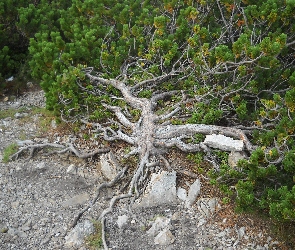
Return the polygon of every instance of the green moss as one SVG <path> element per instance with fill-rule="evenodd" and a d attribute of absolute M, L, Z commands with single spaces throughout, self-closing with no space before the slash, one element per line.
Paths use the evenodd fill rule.
<path fill-rule="evenodd" d="M 94 233 L 90 235 L 86 238 L 85 242 L 90 248 L 90 250 L 98 249 L 102 247 L 103 243 L 102 236 L 102 226 L 100 222 L 96 221 L 94 221 L 94 229 L 95 227 Z"/>

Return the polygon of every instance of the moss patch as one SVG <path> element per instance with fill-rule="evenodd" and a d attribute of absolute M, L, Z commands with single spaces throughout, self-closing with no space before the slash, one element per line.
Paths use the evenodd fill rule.
<path fill-rule="evenodd" d="M 91 248 L 88 249 L 93 250 L 99 249 L 103 246 L 102 235 L 102 226 L 100 222 L 96 221 L 93 222 L 95 228 L 94 233 L 87 237 L 85 241 L 87 246 Z"/>

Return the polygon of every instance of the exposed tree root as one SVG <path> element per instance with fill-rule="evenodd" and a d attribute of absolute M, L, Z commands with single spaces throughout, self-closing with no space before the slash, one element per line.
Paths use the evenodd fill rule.
<path fill-rule="evenodd" d="M 11 160 L 17 159 L 20 155 L 26 151 L 30 151 L 30 153 L 28 159 L 32 158 L 36 150 L 39 150 L 47 148 L 50 149 L 56 149 L 49 152 L 42 154 L 47 156 L 53 154 L 62 154 L 70 152 L 74 153 L 78 158 L 80 158 L 84 159 L 89 158 L 97 154 L 100 154 L 109 152 L 111 150 L 108 148 L 102 148 L 94 150 L 88 153 L 82 153 L 77 149 L 75 148 L 73 144 L 68 144 L 67 146 L 59 144 L 53 143 L 46 143 L 42 144 L 33 144 L 21 147 L 16 153 L 10 156 Z"/>
<path fill-rule="evenodd" d="M 127 167 L 126 167 L 122 169 L 112 181 L 103 183 L 98 187 L 96 194 L 90 205 L 89 205 L 82 210 L 76 217 L 72 223 L 69 228 L 70 229 L 76 226 L 78 221 L 84 213 L 90 209 L 96 202 L 99 197 L 101 190 L 105 188 L 113 187 L 124 175 L 127 169 Z"/>
<path fill-rule="evenodd" d="M 112 212 L 113 208 L 115 204 L 118 200 L 126 198 L 129 198 L 133 195 L 128 193 L 129 194 L 123 194 L 115 196 L 111 199 L 111 201 L 109 207 L 103 211 L 99 218 L 101 222 L 102 226 L 102 237 L 104 248 L 104 249 L 108 249 L 108 246 L 106 242 L 105 235 L 105 227 L 106 215 L 111 212 Z"/>
<path fill-rule="evenodd" d="M 203 142 L 197 143 L 189 143 L 195 134 L 209 135 L 210 134 L 222 134 L 226 136 L 242 140 L 246 149 L 251 152 L 254 148 L 248 139 L 243 130 L 237 128 L 212 125 L 198 124 L 171 125 L 169 121 L 172 117 L 177 116 L 182 110 L 181 106 L 186 103 L 186 95 L 182 92 L 182 99 L 165 112 L 158 115 L 156 113 L 157 102 L 162 99 L 176 95 L 179 91 L 169 91 L 162 93 L 154 94 L 150 99 L 136 97 L 142 87 L 151 84 L 156 85 L 163 80 L 163 77 L 140 82 L 132 86 L 126 85 L 124 81 L 120 81 L 116 79 L 105 79 L 92 74 L 92 69 L 86 69 L 85 73 L 95 89 L 100 85 L 104 87 L 112 86 L 121 92 L 122 98 L 129 106 L 132 109 L 140 110 L 141 114 L 140 118 L 134 121 L 127 108 L 125 110 L 118 106 L 112 106 L 108 104 L 103 104 L 104 107 L 115 114 L 116 120 L 112 119 L 108 122 L 103 124 L 91 122 L 87 117 L 83 117 L 82 122 L 88 125 L 92 128 L 92 132 L 102 137 L 107 141 L 113 141 L 120 140 L 132 145 L 134 149 L 124 156 L 127 158 L 132 155 L 138 154 L 139 162 L 130 182 L 128 192 L 114 196 L 111 200 L 108 208 L 103 211 L 99 218 L 102 224 L 103 245 L 105 249 L 108 249 L 105 237 L 105 225 L 106 215 L 112 211 L 116 202 L 121 199 L 133 197 L 134 199 L 138 198 L 144 189 L 145 181 L 151 172 L 152 167 L 161 163 L 169 170 L 172 170 L 168 160 L 163 156 L 169 148 L 176 147 L 185 152 L 196 152 L 201 151 L 206 153 L 208 159 L 212 161 L 213 165 L 217 170 L 218 167 L 210 153 L 210 149 Z M 115 179 L 108 183 L 102 184 L 98 189 L 97 194 L 92 203 L 96 201 L 102 188 L 111 186 L 121 179 L 125 171 L 119 173 Z M 71 226 L 74 227 L 79 219 L 91 206 L 91 204 L 78 214 Z M 196 176 L 186 170 L 180 171 L 180 173 L 196 179 Z M 177 71 L 172 70 L 168 77 L 172 77 L 177 75 Z M 116 130 L 110 125 L 116 124 Z M 68 149 L 75 152 L 72 148 Z"/>

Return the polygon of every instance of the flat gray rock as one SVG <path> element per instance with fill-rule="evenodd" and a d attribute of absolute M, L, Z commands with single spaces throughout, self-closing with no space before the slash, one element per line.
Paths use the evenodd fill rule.
<path fill-rule="evenodd" d="M 154 242 L 157 246 L 157 244 L 163 246 L 169 245 L 174 243 L 175 239 L 175 238 L 169 229 L 165 229 L 162 231 L 155 237 Z"/>
<path fill-rule="evenodd" d="M 186 204 L 188 208 L 189 207 L 193 205 L 193 204 L 196 200 L 199 194 L 200 194 L 201 184 L 199 179 L 197 179 L 190 187 L 186 200 Z"/>
<path fill-rule="evenodd" d="M 101 171 L 104 176 L 109 180 L 113 180 L 117 175 L 118 173 L 118 169 L 116 168 L 120 165 L 119 164 L 115 158 L 115 157 L 110 151 L 109 153 L 101 155 L 100 157 Z"/>
<path fill-rule="evenodd" d="M 129 218 L 127 215 L 121 215 L 123 216 L 118 216 L 117 224 L 120 229 L 124 227 L 127 223 Z"/>
<path fill-rule="evenodd" d="M 170 221 L 171 220 L 166 217 L 161 216 L 157 217 L 155 221 L 152 225 L 151 227 L 147 232 L 148 235 L 151 236 L 155 236 L 161 231 L 166 228 L 168 228 Z"/>
<path fill-rule="evenodd" d="M 177 196 L 180 200 L 185 201 L 186 201 L 187 197 L 187 193 L 185 189 L 180 187 L 177 189 Z"/>
<path fill-rule="evenodd" d="M 204 143 L 204 144 L 210 147 L 219 149 L 225 151 L 242 151 L 244 147 L 244 144 L 242 140 L 235 140 L 231 138 L 220 134 L 216 135 L 217 134 L 213 134 L 211 135 L 206 135 L 206 137 Z"/>
<path fill-rule="evenodd" d="M 94 232 L 94 225 L 88 220 L 84 220 L 86 221 L 77 224 L 69 233 L 65 238 L 66 242 L 65 245 L 68 247 L 79 247 L 84 243 L 85 237 L 89 236 L 90 234 Z"/>
<path fill-rule="evenodd" d="M 205 217 L 210 217 L 215 212 L 218 207 L 218 199 L 216 198 L 202 198 L 198 200 L 197 205 L 199 212 Z"/>
<path fill-rule="evenodd" d="M 245 155 L 241 152 L 234 151 L 230 153 L 228 157 L 228 165 L 233 168 L 237 166 L 239 160 L 244 159 L 245 159 Z"/>
<path fill-rule="evenodd" d="M 83 193 L 78 195 L 77 195 L 73 197 L 66 201 L 65 201 L 61 204 L 63 207 L 67 207 L 81 205 L 87 202 L 87 201 L 90 197 L 88 193 Z"/>
<path fill-rule="evenodd" d="M 176 187 L 176 173 L 175 171 L 171 172 L 163 171 L 159 173 L 153 173 L 151 177 L 151 180 L 147 188 L 145 193 L 141 199 L 140 203 L 139 204 L 135 204 L 135 206 L 142 207 L 148 207 L 155 206 L 163 204 L 170 204 L 175 203 L 177 202 Z"/>

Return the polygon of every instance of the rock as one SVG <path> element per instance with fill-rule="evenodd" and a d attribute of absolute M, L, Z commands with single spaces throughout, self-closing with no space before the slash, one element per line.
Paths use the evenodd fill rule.
<path fill-rule="evenodd" d="M 10 82 L 14 80 L 14 76 L 12 76 L 6 79 L 5 80 L 6 82 Z"/>
<path fill-rule="evenodd" d="M 19 207 L 20 203 L 19 201 L 13 201 L 15 202 L 11 202 L 11 207 L 14 208 L 14 209 Z"/>
<path fill-rule="evenodd" d="M 155 237 L 154 242 L 156 244 L 163 246 L 173 244 L 175 240 L 175 238 L 169 229 L 165 229 L 162 231 Z"/>
<path fill-rule="evenodd" d="M 177 196 L 180 200 L 185 201 L 186 201 L 187 197 L 187 193 L 185 189 L 180 187 L 177 189 Z"/>
<path fill-rule="evenodd" d="M 21 118 L 25 117 L 29 115 L 28 113 L 15 113 L 14 117 L 18 119 Z"/>
<path fill-rule="evenodd" d="M 238 161 L 242 159 L 245 159 L 245 155 L 241 152 L 237 151 L 233 151 L 229 154 L 228 159 L 228 165 L 233 168 L 237 166 Z"/>
<path fill-rule="evenodd" d="M 41 162 L 36 165 L 36 169 L 44 169 L 46 166 L 45 162 Z"/>
<path fill-rule="evenodd" d="M 33 88 L 33 86 L 34 86 L 32 82 L 27 82 L 27 84 L 26 84 L 28 88 Z"/>
<path fill-rule="evenodd" d="M 90 234 L 94 232 L 94 225 L 88 220 L 84 220 L 86 221 L 77 224 L 69 233 L 65 238 L 65 245 L 69 247 L 80 247 L 84 242 L 85 237 L 89 236 Z"/>
<path fill-rule="evenodd" d="M 73 197 L 66 201 L 65 201 L 61 204 L 63 207 L 67 207 L 81 205 L 85 203 L 90 197 L 88 193 L 84 193 L 77 195 Z"/>
<path fill-rule="evenodd" d="M 115 157 L 110 151 L 109 153 L 101 155 L 100 160 L 102 174 L 109 180 L 113 180 L 117 175 L 118 171 L 117 166 L 118 168 L 119 164 L 115 158 Z"/>
<path fill-rule="evenodd" d="M 216 198 L 202 198 L 197 201 L 198 210 L 206 217 L 210 217 L 215 211 L 218 206 L 218 199 Z"/>
<path fill-rule="evenodd" d="M 76 174 L 77 172 L 77 167 L 73 164 L 71 164 L 67 169 L 67 173 L 72 174 Z"/>
<path fill-rule="evenodd" d="M 225 151 L 242 151 L 244 146 L 243 141 L 241 140 L 235 140 L 231 138 L 220 134 L 216 135 L 217 134 L 213 134 L 211 135 L 207 135 L 205 139 L 204 144 L 210 147 L 219 149 Z"/>
<path fill-rule="evenodd" d="M 192 206 L 194 202 L 195 202 L 197 197 L 200 193 L 201 183 L 200 185 L 200 181 L 198 178 L 190 187 L 189 192 L 188 190 L 188 195 L 186 199 L 186 203 L 187 207 L 188 207 Z"/>
<path fill-rule="evenodd" d="M 126 225 L 129 218 L 127 215 L 121 215 L 123 216 L 118 216 L 117 224 L 120 229 L 124 227 Z"/>
<path fill-rule="evenodd" d="M 147 187 L 145 193 L 141 199 L 140 203 L 139 204 L 135 204 L 135 206 L 140 207 L 150 207 L 165 204 L 170 204 L 175 203 L 177 202 L 176 187 L 176 173 L 175 171 L 171 172 L 163 171 L 159 173 L 154 173 L 152 174 L 150 182 Z"/>
<path fill-rule="evenodd" d="M 7 233 L 9 229 L 6 227 L 4 227 L 0 229 L 0 232 L 3 233 Z"/>
<path fill-rule="evenodd" d="M 240 229 L 239 227 L 237 234 L 238 232 L 238 238 L 241 239 L 243 238 L 241 237 L 244 237 L 246 229 L 245 227 L 241 227 Z"/>
<path fill-rule="evenodd" d="M 17 236 L 22 238 L 26 238 L 27 236 L 27 234 L 23 232 L 18 229 L 14 228 L 9 228 L 7 232 L 9 234 L 12 236 Z"/>
<path fill-rule="evenodd" d="M 57 126 L 56 120 L 52 120 L 51 122 L 51 126 L 54 130 L 55 128 L 56 130 Z"/>
<path fill-rule="evenodd" d="M 161 216 L 159 217 L 157 217 L 155 221 L 152 225 L 152 226 L 147 232 L 148 235 L 151 236 L 155 236 L 161 231 L 166 228 L 168 228 L 170 221 L 171 220 L 165 217 Z"/>
<path fill-rule="evenodd" d="M 33 141 L 31 140 L 25 140 L 21 141 L 20 140 L 16 141 L 16 142 L 19 147 L 24 147 L 22 146 L 33 144 Z"/>
<path fill-rule="evenodd" d="M 207 220 L 203 219 L 205 218 L 200 218 L 198 222 L 197 227 L 201 227 L 202 226 L 206 223 L 207 223 Z"/>

